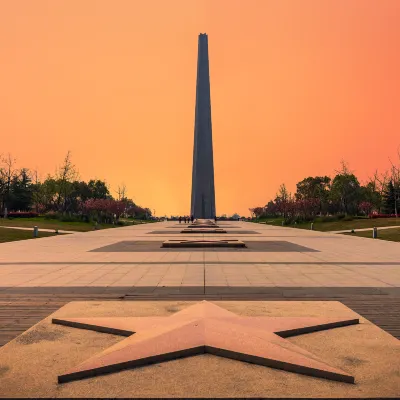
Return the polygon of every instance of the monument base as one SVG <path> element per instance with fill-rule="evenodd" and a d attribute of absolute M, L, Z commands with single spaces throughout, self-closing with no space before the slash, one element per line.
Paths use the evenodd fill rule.
<path fill-rule="evenodd" d="M 170 239 L 172 240 L 167 240 L 163 242 L 161 247 L 166 248 L 227 248 L 244 248 L 246 247 L 245 243 L 239 240 L 234 239 L 230 240 L 217 240 L 219 239 L 211 240 L 202 239 L 184 240 L 185 239 L 180 240 L 176 240 Z"/>
<path fill-rule="evenodd" d="M 193 228 L 189 229 L 185 229 L 180 232 L 181 233 L 199 233 L 212 234 L 216 234 L 227 233 L 227 231 L 221 228 L 212 229 L 198 228 Z"/>
<path fill-rule="evenodd" d="M 187 226 L 188 228 L 199 229 L 199 228 L 206 229 L 211 229 L 220 228 L 219 225 L 213 224 L 192 224 Z"/>
<path fill-rule="evenodd" d="M 342 369 L 356 378 L 354 384 L 327 380 L 206 354 L 189 357 L 62 384 L 57 383 L 57 377 L 93 356 L 126 338 L 122 336 L 51 324 L 52 318 L 169 316 L 197 302 L 173 301 L 106 301 L 102 302 L 72 302 L 66 305 L 0 349 L 0 397 L 154 397 L 291 397 L 354 398 L 377 397 L 395 397 L 399 395 L 400 379 L 399 368 L 400 342 L 390 335 L 339 302 L 317 301 L 217 301 L 213 303 L 237 314 L 245 316 L 310 317 L 339 317 L 360 318 L 360 324 L 347 326 L 291 337 L 286 339 L 321 359 L 330 366 Z"/>

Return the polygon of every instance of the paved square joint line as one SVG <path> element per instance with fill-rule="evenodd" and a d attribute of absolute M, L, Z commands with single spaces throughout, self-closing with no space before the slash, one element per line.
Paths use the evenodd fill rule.
<path fill-rule="evenodd" d="M 163 248 L 196 248 L 200 247 L 201 248 L 216 247 L 221 248 L 219 247 L 228 248 L 242 248 L 246 247 L 245 243 L 239 240 L 205 240 L 199 239 L 197 240 L 168 240 L 163 242 L 162 245 Z"/>
<path fill-rule="evenodd" d="M 172 251 L 187 252 L 205 251 L 214 252 L 212 251 L 225 252 L 304 252 L 318 252 L 318 250 L 313 249 L 286 241 L 246 241 L 246 247 L 239 248 L 231 247 L 195 247 L 187 248 L 161 247 L 163 241 L 123 241 L 91 250 L 89 252 L 165 252 Z"/>

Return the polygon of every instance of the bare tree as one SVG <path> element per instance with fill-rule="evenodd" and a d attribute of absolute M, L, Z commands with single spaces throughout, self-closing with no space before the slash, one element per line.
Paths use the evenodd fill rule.
<path fill-rule="evenodd" d="M 376 191 L 379 195 L 380 200 L 381 198 L 379 210 L 381 213 L 383 204 L 382 200 L 388 184 L 390 180 L 390 176 L 388 171 L 382 172 L 384 173 L 379 173 L 378 170 L 375 170 L 373 176 L 368 178 L 367 183 L 367 184 L 371 184 L 373 190 Z"/>
<path fill-rule="evenodd" d="M 35 170 L 31 170 L 30 177 L 33 183 L 37 185 L 37 183 L 38 185 L 41 179 L 39 175 L 39 173 L 37 169 L 37 167 Z"/>
<path fill-rule="evenodd" d="M 75 166 L 71 160 L 71 153 L 72 152 L 68 151 L 63 163 L 59 168 L 56 173 L 56 179 L 58 183 L 58 190 L 57 197 L 56 201 L 57 207 L 60 211 L 65 211 L 67 204 L 67 198 L 70 191 L 72 182 L 78 179 L 79 175 L 77 170 Z"/>
<path fill-rule="evenodd" d="M 118 200 L 121 200 L 126 199 L 127 192 L 126 185 L 123 183 L 119 185 L 116 191 L 116 192 L 118 196 Z"/>
<path fill-rule="evenodd" d="M 400 203 L 400 146 L 398 149 L 398 157 L 397 166 L 390 158 L 389 161 L 391 165 L 390 174 L 390 179 L 393 185 L 394 189 L 394 205 L 396 217 L 398 214 Z"/>
<path fill-rule="evenodd" d="M 39 212 L 39 205 L 41 202 L 41 181 L 37 168 L 36 169 L 31 171 L 30 176 L 32 183 L 33 183 L 32 188 L 32 197 L 33 205 L 35 209 L 36 212 Z"/>
<path fill-rule="evenodd" d="M 281 184 L 279 188 L 278 192 L 276 195 L 275 203 L 276 203 L 280 213 L 281 213 L 284 219 L 286 219 L 288 211 L 288 205 L 292 197 L 291 193 L 288 191 L 285 184 Z"/>
<path fill-rule="evenodd" d="M 10 153 L 5 156 L 0 155 L 0 162 L 4 165 L 0 169 L 0 187 L 1 205 L 1 209 L 4 211 L 7 206 L 7 203 L 9 199 L 10 193 L 10 188 L 12 180 L 16 174 L 17 170 L 15 166 L 16 164 L 16 159 L 12 157 Z"/>
<path fill-rule="evenodd" d="M 346 160 L 342 159 L 340 163 L 340 169 L 335 171 L 336 174 L 345 175 L 349 175 L 354 174 L 354 171 L 350 170 L 349 165 L 349 164 Z"/>

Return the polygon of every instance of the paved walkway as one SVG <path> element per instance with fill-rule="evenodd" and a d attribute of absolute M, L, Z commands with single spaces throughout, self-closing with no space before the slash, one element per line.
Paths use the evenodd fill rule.
<path fill-rule="evenodd" d="M 253 231 L 257 234 L 227 234 L 223 236 L 248 241 L 266 241 L 267 250 L 247 252 L 239 251 L 177 251 L 173 250 L 141 251 L 92 251 L 113 244 L 130 241 L 142 241 L 159 242 L 163 240 L 183 238 L 188 236 L 151 234 L 152 231 L 179 229 L 177 222 L 162 222 L 156 224 L 140 225 L 111 229 L 0 244 L 0 291 L 16 288 L 88 288 L 95 287 L 128 289 L 133 293 L 151 293 L 158 290 L 174 292 L 178 289 L 193 288 L 205 292 L 209 289 L 219 288 L 223 294 L 223 288 L 291 287 L 312 288 L 345 287 L 364 287 L 396 288 L 400 286 L 400 244 L 396 243 L 334 234 L 241 222 L 222 223 L 229 231 L 229 226 L 237 227 L 233 230 Z M 190 238 L 199 237 L 221 237 L 221 235 L 190 234 Z"/>
<path fill-rule="evenodd" d="M 400 224 L 399 226 L 389 226 L 377 227 L 378 231 L 383 230 L 396 228 L 400 228 Z M 371 237 L 373 228 L 369 227 L 371 228 L 359 228 L 354 229 L 355 232 L 366 231 L 371 231 Z M 330 231 L 329 233 L 341 234 L 342 233 L 347 233 L 351 231 L 351 229 L 346 229 L 348 230 Z"/>
<path fill-rule="evenodd" d="M 0 228 L 11 229 L 16 229 L 20 230 L 31 231 L 33 232 L 33 227 L 27 227 L 9 226 L 0 226 Z M 39 227 L 39 232 L 52 232 L 54 233 L 56 229 L 40 228 Z M 59 228 L 58 232 L 64 234 L 66 234 L 79 233 L 76 231 L 60 230 Z"/>

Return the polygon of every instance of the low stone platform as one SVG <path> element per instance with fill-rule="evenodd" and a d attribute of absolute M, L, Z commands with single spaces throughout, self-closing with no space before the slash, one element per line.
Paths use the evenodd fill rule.
<path fill-rule="evenodd" d="M 214 234 L 214 233 L 218 234 L 223 233 L 227 233 L 227 231 L 221 228 L 212 229 L 204 228 L 195 228 L 187 229 L 187 228 L 183 230 L 179 233 L 197 233 Z"/>
<path fill-rule="evenodd" d="M 214 225 L 214 227 L 224 228 L 228 228 L 241 229 L 242 227 L 238 225 L 232 225 L 229 223 L 218 223 L 218 225 Z M 183 223 L 179 224 L 169 224 L 168 228 L 181 228 L 186 226 L 193 227 L 191 226 L 197 227 L 193 225 L 195 224 L 188 224 Z M 250 223 L 248 223 L 246 224 L 250 225 Z"/>
<path fill-rule="evenodd" d="M 163 242 L 162 245 L 163 248 L 244 248 L 246 247 L 245 243 L 239 240 L 229 239 L 225 240 L 209 240 L 200 239 L 196 240 L 168 240 Z"/>
<path fill-rule="evenodd" d="M 209 229 L 220 228 L 220 226 L 215 224 L 190 224 L 192 225 L 187 225 L 187 228 L 196 229 L 200 228 Z"/>
<path fill-rule="evenodd" d="M 246 240 L 246 244 L 242 247 L 224 246 L 178 246 L 162 247 L 163 241 L 151 240 L 139 240 L 137 241 L 127 241 L 117 242 L 106 246 L 91 250 L 92 253 L 100 252 L 104 252 L 108 253 L 117 252 L 125 253 L 132 252 L 154 253 L 161 252 L 214 252 L 257 252 L 286 253 L 293 252 L 297 253 L 318 252 L 317 250 L 310 248 L 286 241 L 281 241 L 267 240 L 263 241 L 253 240 Z M 196 240 L 180 239 L 178 241 L 194 242 Z M 206 241 L 208 240 L 202 237 L 201 241 Z M 222 239 L 215 239 L 221 243 Z M 172 243 L 177 241 L 171 239 Z M 228 239 L 222 241 L 228 241 Z"/>
<path fill-rule="evenodd" d="M 288 348 L 295 346 L 302 354 L 311 355 L 313 360 L 320 360 L 328 367 L 341 370 L 355 379 L 354 383 L 341 382 L 278 369 L 210 354 L 196 355 L 70 382 L 59 384 L 58 377 L 101 354 L 110 354 L 113 345 L 118 350 L 127 337 L 67 326 L 51 324 L 54 319 L 101 318 L 107 321 L 128 317 L 143 320 L 147 317 L 168 317 L 174 319 L 178 312 L 187 310 L 198 302 L 184 301 L 105 301 L 91 302 L 72 302 L 58 310 L 0 349 L 0 396 L 5 397 L 192 397 L 318 397 L 362 398 L 371 397 L 397 397 L 400 384 L 399 366 L 400 352 L 399 341 L 339 302 L 311 301 L 212 301 L 214 305 L 231 312 L 241 318 L 258 319 L 266 317 L 289 320 L 293 317 L 308 318 L 359 319 L 360 323 L 285 338 Z"/>
<path fill-rule="evenodd" d="M 177 229 L 173 230 L 174 229 L 168 229 L 170 230 L 164 229 L 166 230 L 157 230 L 146 233 L 146 235 L 163 235 L 167 236 L 170 235 L 178 235 L 182 234 L 182 231 Z M 236 230 L 228 229 L 230 230 L 226 230 L 226 234 L 229 235 L 240 235 L 240 237 L 242 237 L 248 235 L 262 235 L 258 232 L 253 230 Z M 212 233 L 212 230 L 206 230 L 200 233 L 202 234 L 206 234 L 210 232 Z M 195 232 L 188 232 L 193 230 L 189 229 L 187 233 L 197 233 Z M 219 229 L 224 229 L 222 228 L 216 228 Z"/>

